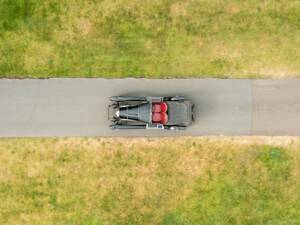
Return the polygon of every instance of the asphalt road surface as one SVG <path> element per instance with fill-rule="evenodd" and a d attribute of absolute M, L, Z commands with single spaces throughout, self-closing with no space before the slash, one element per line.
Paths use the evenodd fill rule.
<path fill-rule="evenodd" d="M 295 80 L 260 80 L 254 81 L 253 86 L 253 134 L 258 135 L 283 135 L 300 136 L 300 79 Z"/>
<path fill-rule="evenodd" d="M 160 136 L 183 135 L 300 135 L 300 80 L 270 80 L 192 79 L 151 80 L 145 79 L 68 79 L 18 80 L 0 79 L 0 137 L 65 136 Z M 195 104 L 196 122 L 185 131 L 122 130 L 116 131 L 110 130 L 107 112 L 108 100 L 111 95 L 141 95 L 160 96 L 181 95 L 185 96 Z"/>

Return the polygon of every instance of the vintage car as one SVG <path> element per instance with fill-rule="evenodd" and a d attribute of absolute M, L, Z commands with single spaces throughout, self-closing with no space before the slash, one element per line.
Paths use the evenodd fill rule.
<path fill-rule="evenodd" d="M 108 109 L 108 117 L 111 122 L 110 128 L 115 129 L 155 129 L 178 130 L 183 130 L 191 124 L 194 119 L 193 113 L 194 105 L 183 96 L 163 97 L 156 97 L 122 96 L 113 96 L 110 98 L 110 102 Z"/>

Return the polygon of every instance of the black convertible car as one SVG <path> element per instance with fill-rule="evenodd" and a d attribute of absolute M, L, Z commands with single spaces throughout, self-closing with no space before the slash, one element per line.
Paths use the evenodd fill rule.
<path fill-rule="evenodd" d="M 108 116 L 111 123 L 110 127 L 113 129 L 156 129 L 179 130 L 183 130 L 191 124 L 193 120 L 193 111 L 194 105 L 183 96 L 163 97 L 147 97 L 125 96 L 112 96 L 110 99 L 111 103 L 108 109 Z"/>

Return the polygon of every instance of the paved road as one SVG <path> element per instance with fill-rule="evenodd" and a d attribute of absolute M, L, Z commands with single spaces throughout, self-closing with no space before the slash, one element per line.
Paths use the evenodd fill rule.
<path fill-rule="evenodd" d="M 183 135 L 300 135 L 300 80 L 256 80 L 192 79 L 164 80 L 130 79 L 63 79 L 29 80 L 15 80 L 1 79 L 0 84 L 0 136 L 7 137 L 24 136 L 158 136 Z M 187 130 L 183 132 L 167 131 L 113 131 L 108 128 L 107 113 L 108 98 L 112 95 L 176 95 L 184 95 L 196 104 L 196 122 Z"/>
<path fill-rule="evenodd" d="M 283 135 L 300 136 L 300 79 L 295 80 L 260 80 L 254 81 L 253 86 L 253 133 L 257 135 Z"/>

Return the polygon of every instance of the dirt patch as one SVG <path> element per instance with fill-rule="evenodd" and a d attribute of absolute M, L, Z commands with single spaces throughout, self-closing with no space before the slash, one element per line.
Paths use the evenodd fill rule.
<path fill-rule="evenodd" d="M 187 8 L 190 3 L 190 1 L 182 1 L 174 3 L 173 3 L 170 8 L 170 12 L 172 17 L 176 18 L 177 17 L 183 16 L 187 16 L 188 12 L 187 13 Z"/>
<path fill-rule="evenodd" d="M 93 29 L 93 26 L 91 21 L 87 19 L 83 18 L 84 19 L 80 19 L 77 23 L 77 28 L 79 31 L 83 36 L 87 36 L 91 34 Z"/>

